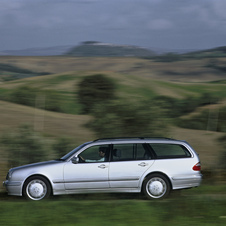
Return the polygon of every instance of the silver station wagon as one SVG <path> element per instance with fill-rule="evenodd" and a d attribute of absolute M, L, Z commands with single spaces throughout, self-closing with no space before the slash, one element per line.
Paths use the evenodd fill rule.
<path fill-rule="evenodd" d="M 32 200 L 41 200 L 53 195 L 106 192 L 135 192 L 133 193 L 143 192 L 148 199 L 157 199 L 166 197 L 171 190 L 195 187 L 200 185 L 202 178 L 200 161 L 198 155 L 187 142 L 165 138 L 145 138 L 118 138 L 100 139 L 82 144 L 61 158 L 61 159 L 38 163 L 31 164 L 13 168 L 9 170 L 6 179 L 3 183 L 7 190 L 9 195 L 23 196 Z"/>

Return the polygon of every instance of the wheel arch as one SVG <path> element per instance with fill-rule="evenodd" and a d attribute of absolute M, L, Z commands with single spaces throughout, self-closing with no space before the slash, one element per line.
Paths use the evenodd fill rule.
<path fill-rule="evenodd" d="M 24 180 L 22 188 L 22 196 L 24 196 L 24 187 L 26 183 L 26 181 L 33 177 L 37 177 L 36 176 L 44 178 L 47 180 L 50 186 L 51 190 L 50 194 L 53 195 L 53 189 L 52 184 L 49 179 L 49 178 L 44 175 L 40 174 L 35 174 L 31 175 Z"/>
<path fill-rule="evenodd" d="M 143 190 L 144 182 L 146 179 L 146 178 L 155 174 L 161 175 L 165 177 L 166 177 L 166 178 L 168 181 L 170 185 L 170 189 L 172 190 L 172 183 L 168 175 L 160 171 L 156 171 L 152 172 L 148 173 L 150 174 L 145 175 L 145 176 L 142 181 L 141 188 L 141 192 Z"/>

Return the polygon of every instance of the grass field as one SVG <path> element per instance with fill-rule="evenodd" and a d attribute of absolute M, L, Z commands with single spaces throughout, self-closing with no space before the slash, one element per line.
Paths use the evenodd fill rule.
<path fill-rule="evenodd" d="M 1 225 L 64 225 L 142 225 L 146 224 L 155 226 L 167 224 L 174 225 L 189 225 L 193 224 L 206 225 L 226 225 L 226 199 L 225 186 L 205 185 L 201 187 L 173 193 L 168 199 L 155 201 L 156 200 L 149 201 L 142 198 L 141 196 L 133 194 L 126 195 L 122 194 L 117 194 L 75 195 L 54 197 L 47 201 L 35 202 L 29 202 L 21 198 L 9 197 L 5 197 L 2 193 L 0 211 L 0 221 Z"/>

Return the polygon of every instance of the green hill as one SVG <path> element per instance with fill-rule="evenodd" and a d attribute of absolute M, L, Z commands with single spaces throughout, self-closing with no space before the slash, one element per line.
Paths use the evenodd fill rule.
<path fill-rule="evenodd" d="M 82 44 L 73 48 L 66 53 L 66 55 L 73 56 L 94 57 L 92 56 L 110 57 L 114 56 L 115 57 L 125 56 L 140 57 L 148 57 L 153 56 L 156 54 L 152 51 L 144 48 L 134 46 L 124 45 L 117 45 L 104 43 L 96 42 L 83 42 Z"/>
<path fill-rule="evenodd" d="M 186 54 L 183 54 L 184 57 L 202 58 L 211 58 L 222 57 L 226 57 L 226 46 L 221 46 L 223 47 L 220 47 L 209 49 L 198 51 L 191 52 Z"/>
<path fill-rule="evenodd" d="M 9 81 L 12 80 L 25 78 L 30 77 L 45 75 L 49 74 L 51 73 L 45 72 L 37 72 L 26 69 L 19 67 L 16 66 L 11 64 L 6 64 L 0 63 L 0 82 L 1 80 L 5 81 Z"/>

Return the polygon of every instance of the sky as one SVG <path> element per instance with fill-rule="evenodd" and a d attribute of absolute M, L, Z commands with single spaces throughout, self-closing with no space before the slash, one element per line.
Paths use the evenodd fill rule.
<path fill-rule="evenodd" d="M 0 0 L 0 50 L 17 50 L 31 48 L 48 47 L 70 45 L 76 46 L 85 41 L 96 41 L 124 45 L 132 45 L 156 49 L 183 50 L 208 49 L 226 45 L 226 0 Z"/>

